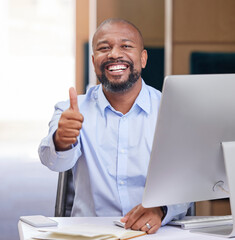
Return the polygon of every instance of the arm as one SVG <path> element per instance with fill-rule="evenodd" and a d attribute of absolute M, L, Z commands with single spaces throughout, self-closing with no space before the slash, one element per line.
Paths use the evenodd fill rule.
<path fill-rule="evenodd" d="M 64 103 L 57 104 L 53 117 L 50 123 L 50 127 L 48 136 L 43 139 L 39 147 L 39 155 L 42 163 L 52 170 L 57 171 L 64 171 L 72 168 L 75 163 L 81 154 L 79 137 L 81 126 L 82 128 L 83 117 L 78 108 L 77 101 L 77 95 L 75 89 L 71 88 L 70 91 L 70 106 Z"/>

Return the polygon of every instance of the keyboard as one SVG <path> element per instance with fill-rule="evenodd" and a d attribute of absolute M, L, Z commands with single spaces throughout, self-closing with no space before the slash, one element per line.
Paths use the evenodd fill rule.
<path fill-rule="evenodd" d="M 169 225 L 181 226 L 182 229 L 194 229 L 211 227 L 220 226 L 231 225 L 233 224 L 233 220 L 231 215 L 227 215 L 225 216 L 187 216 L 180 220 L 174 220 L 169 223 Z"/>

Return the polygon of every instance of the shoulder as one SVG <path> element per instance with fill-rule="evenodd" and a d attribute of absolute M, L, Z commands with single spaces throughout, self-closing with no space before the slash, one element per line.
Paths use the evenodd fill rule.
<path fill-rule="evenodd" d="M 149 94 L 150 98 L 155 99 L 160 101 L 162 93 L 158 90 L 157 89 L 152 87 L 148 85 L 144 82 L 143 81 L 143 85 L 147 90 Z"/>
<path fill-rule="evenodd" d="M 80 108 L 84 105 L 85 105 L 90 102 L 93 102 L 96 98 L 99 87 L 99 84 L 88 89 L 86 93 L 77 96 L 78 103 L 78 107 Z M 65 111 L 65 110 L 69 108 L 70 104 L 69 99 L 65 101 L 62 101 L 58 102 L 55 106 L 55 110 Z"/>
<path fill-rule="evenodd" d="M 100 89 L 100 84 L 98 85 L 96 85 L 89 88 L 86 92 L 86 94 L 80 95 L 78 95 L 78 100 L 80 100 L 82 102 L 95 100 L 97 98 L 98 92 L 99 87 Z"/>

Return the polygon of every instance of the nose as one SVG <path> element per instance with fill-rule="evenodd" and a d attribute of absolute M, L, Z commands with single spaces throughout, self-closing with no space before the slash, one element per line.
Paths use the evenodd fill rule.
<path fill-rule="evenodd" d="M 120 48 L 116 47 L 113 47 L 110 51 L 108 55 L 108 58 L 111 59 L 119 59 L 123 57 L 123 54 Z"/>

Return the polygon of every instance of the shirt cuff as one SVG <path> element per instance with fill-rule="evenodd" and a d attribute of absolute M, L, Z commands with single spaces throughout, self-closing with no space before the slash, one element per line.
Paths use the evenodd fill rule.
<path fill-rule="evenodd" d="M 176 219 L 180 219 L 184 217 L 186 215 L 187 211 L 187 210 L 190 205 L 189 203 L 185 203 L 183 204 L 178 204 L 166 206 L 166 214 L 163 220 L 161 225 L 163 226 L 170 222 L 171 220 Z"/>
<path fill-rule="evenodd" d="M 64 151 L 56 151 L 53 139 L 54 131 L 47 139 L 47 143 L 42 146 L 41 145 L 39 151 L 41 162 L 45 165 L 50 169 L 54 171 L 61 172 L 65 171 L 72 168 L 75 164 L 78 159 L 81 155 L 82 154 L 80 148 L 80 141 L 78 140 L 76 144 L 73 145 L 71 149 Z"/>

